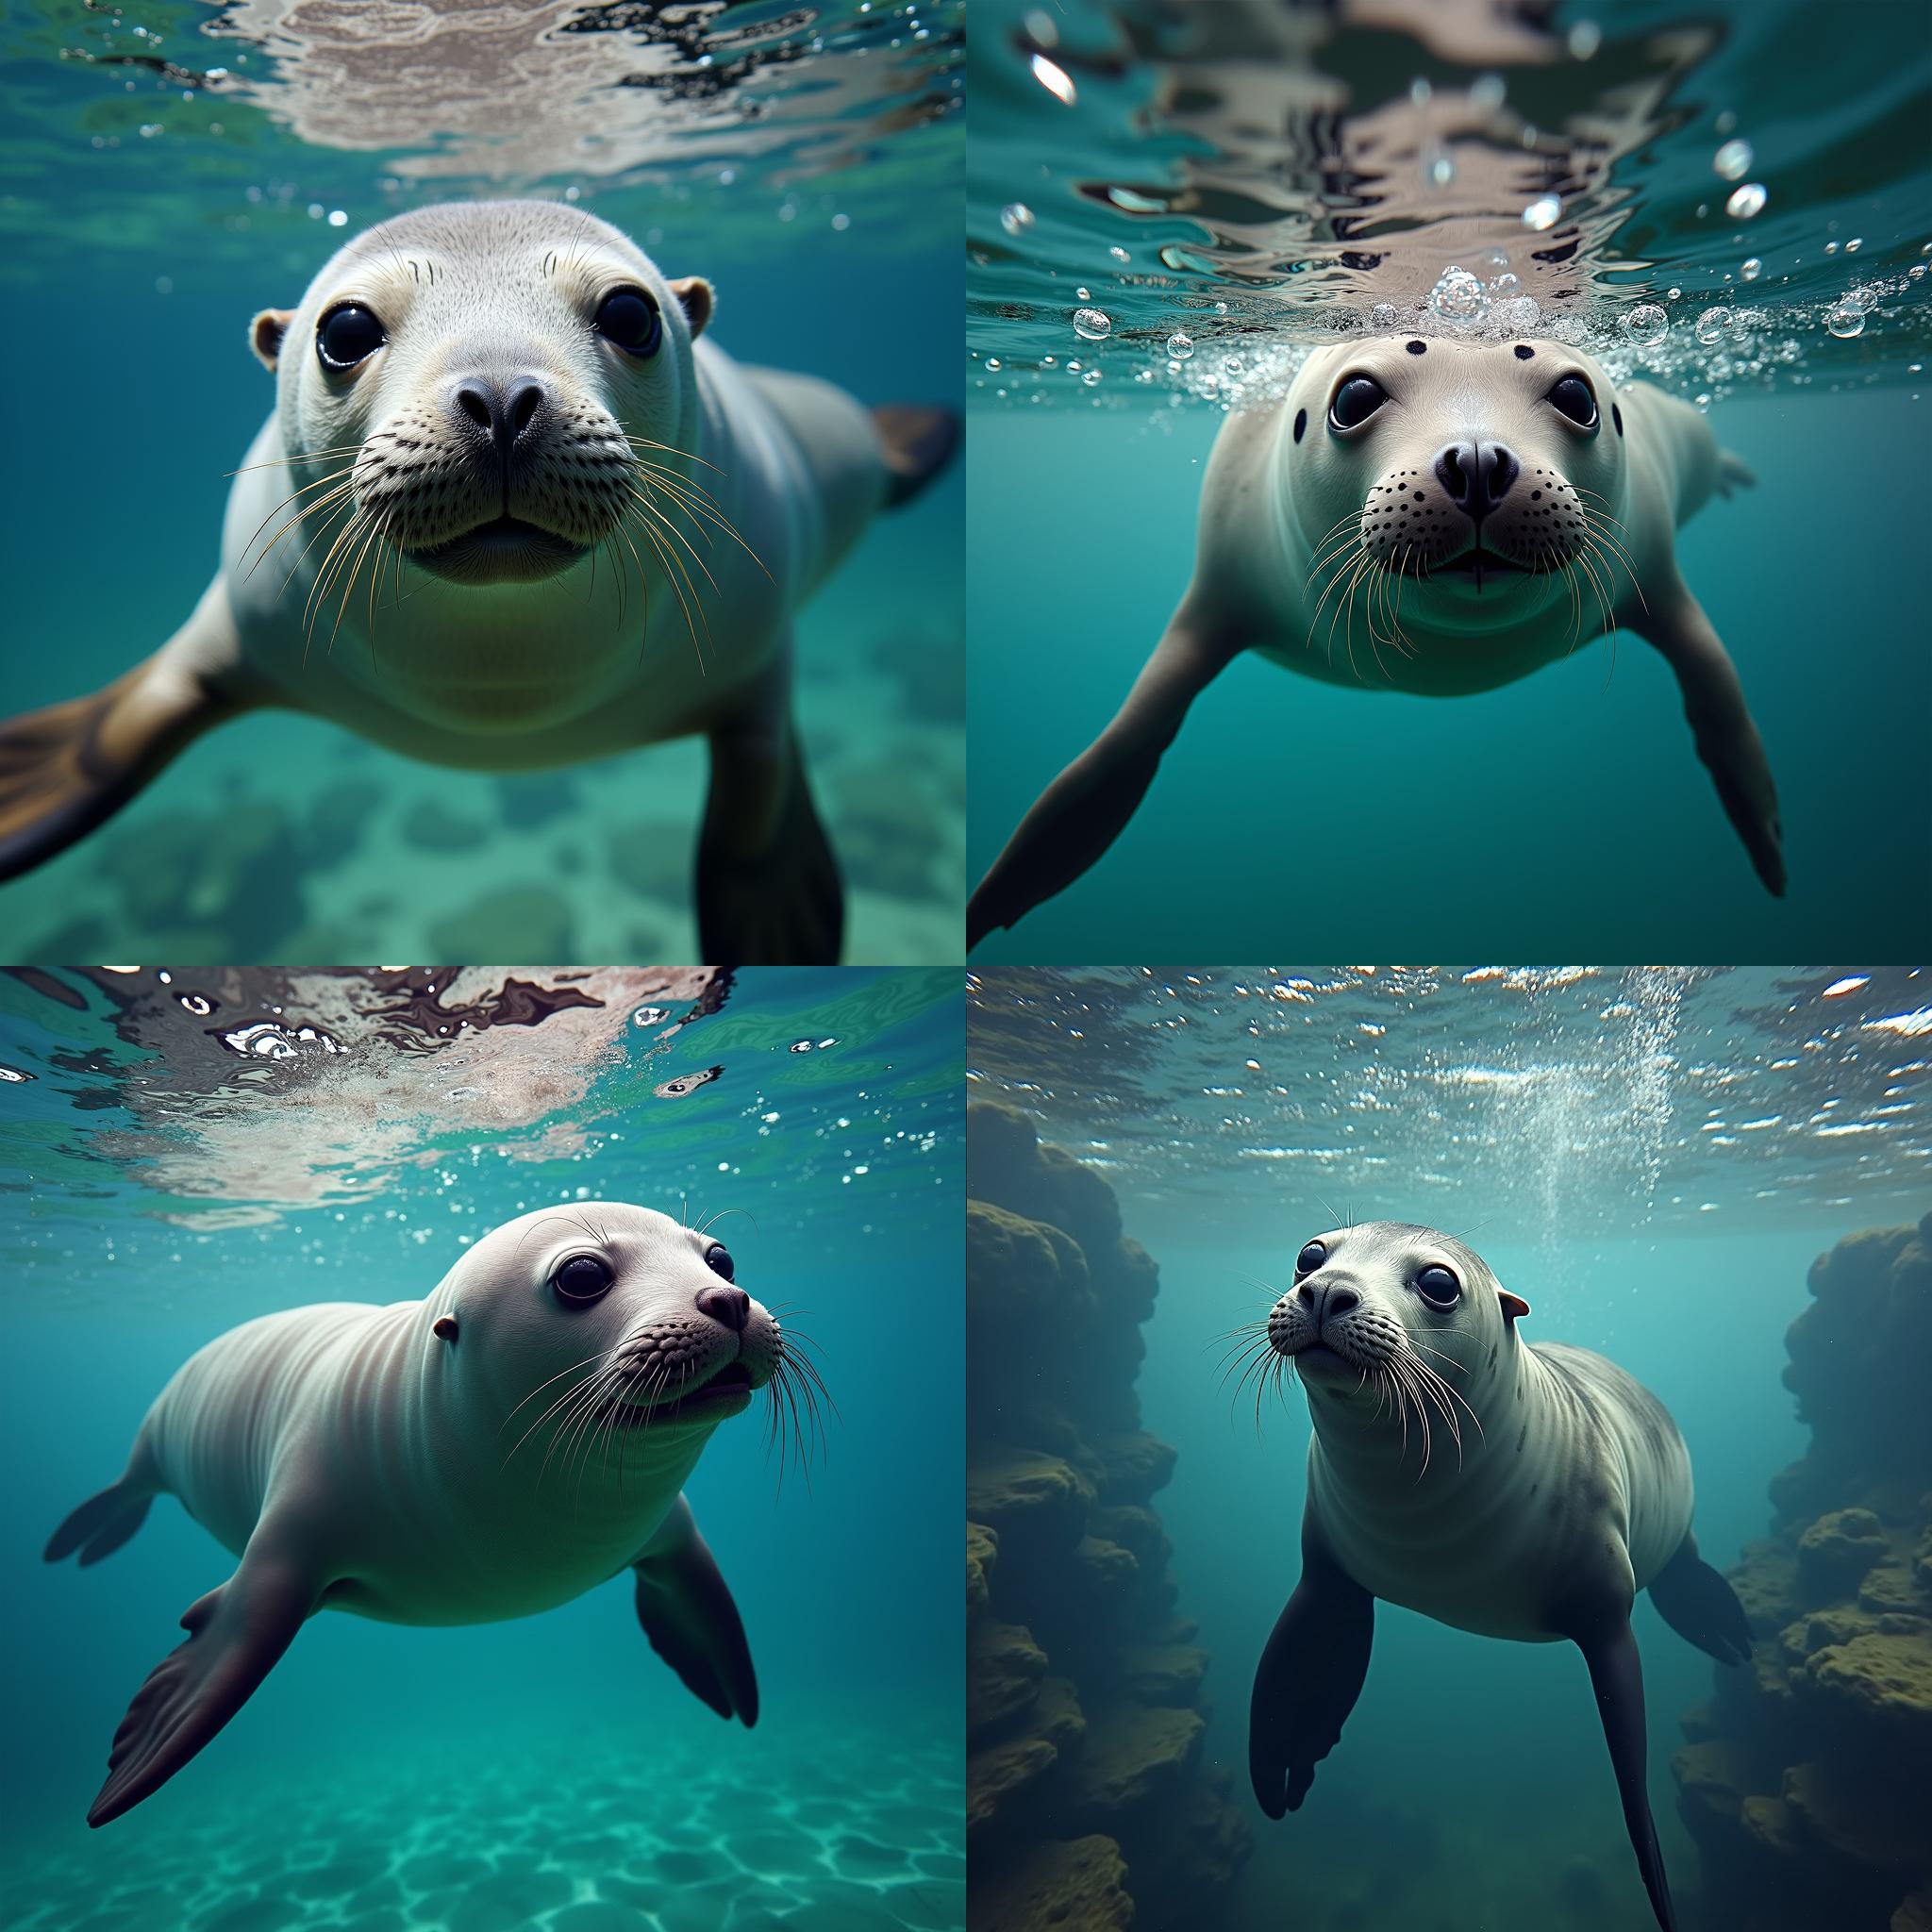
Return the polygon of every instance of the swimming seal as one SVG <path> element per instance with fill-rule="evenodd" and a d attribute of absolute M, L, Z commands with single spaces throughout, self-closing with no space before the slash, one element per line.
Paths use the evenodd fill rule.
<path fill-rule="evenodd" d="M 151 1795 L 208 1743 L 251 1695 L 311 1613 L 331 1608 L 403 1624 L 449 1625 L 523 1618 L 565 1603 L 629 1568 L 636 1574 L 636 1612 L 652 1645 L 713 1711 L 754 1724 L 758 1693 L 739 1611 L 680 1491 L 715 1427 L 770 1388 L 777 1397 L 808 1373 L 768 1311 L 733 1282 L 734 1263 L 721 1243 L 660 1213 L 627 1204 L 586 1203 L 523 1215 L 475 1243 L 422 1302 L 316 1305 L 262 1317 L 223 1334 L 182 1365 L 144 1416 L 121 1479 L 74 1510 L 46 1545 L 45 1559 L 96 1563 L 137 1532 L 156 1493 L 171 1492 L 241 1560 L 230 1578 L 196 1601 L 180 1620 L 192 1636 L 153 1670 L 122 1722 L 89 1824 L 101 1826 Z"/>
<path fill-rule="evenodd" d="M 350 242 L 324 267 L 296 308 L 258 314 L 251 341 L 276 377 L 277 404 L 237 473 L 225 517 L 221 568 L 190 619 L 158 653 L 103 690 L 0 725 L 0 879 L 40 864 L 98 825 L 209 726 L 255 707 L 283 706 L 324 716 L 400 753 L 448 765 L 500 772 L 573 763 L 697 732 L 709 740 L 710 787 L 697 849 L 697 914 L 704 958 L 716 963 L 837 958 L 843 914 L 838 871 L 811 799 L 791 715 L 791 617 L 884 507 L 909 499 L 945 463 L 958 435 L 957 411 L 899 406 L 872 409 L 812 377 L 737 365 L 705 334 L 714 297 L 703 277 L 668 278 L 616 228 L 565 204 L 524 201 L 427 207 L 379 225 Z"/>
<path fill-rule="evenodd" d="M 1379 1222 L 1324 1234 L 1301 1248 L 1294 1287 L 1273 1306 L 1250 1366 L 1294 1364 L 1312 1415 L 1301 1578 L 1266 1643 L 1251 1703 L 1250 1772 L 1257 1801 L 1272 1819 L 1298 1807 L 1360 1692 L 1368 1664 L 1376 1597 L 1468 1631 L 1522 1641 L 1575 1641 L 1590 1670 L 1633 1845 L 1658 1925 L 1673 1932 L 1674 1917 L 1645 1790 L 1645 1727 L 1640 1658 L 1628 1620 L 1636 1591 L 1647 1588 L 1657 1611 L 1680 1635 L 1725 1665 L 1748 1658 L 1752 1638 L 1730 1585 L 1698 1557 L 1690 1528 L 1693 1483 L 1686 1446 L 1665 1407 L 1615 1363 L 1581 1348 L 1521 1342 L 1515 1324 L 1529 1311 L 1463 1243 L 1424 1226 Z"/>
<path fill-rule="evenodd" d="M 974 892 L 969 913 L 969 945 L 1064 889 L 1101 857 L 1131 818 L 1195 696 L 1246 649 L 1308 676 L 1435 696 L 1477 692 L 1521 678 L 1601 633 L 1627 627 L 1657 649 L 1675 674 L 1697 749 L 1764 885 L 1780 895 L 1786 883 L 1776 796 L 1768 762 L 1729 656 L 1676 569 L 1674 532 L 1714 493 L 1755 480 L 1693 408 L 1641 383 L 1617 391 L 1591 358 L 1557 341 L 1475 342 L 1414 338 L 1336 344 L 1312 353 L 1279 405 L 1229 417 L 1218 435 L 1202 491 L 1194 576 L 1116 717 L 1042 792 Z"/>

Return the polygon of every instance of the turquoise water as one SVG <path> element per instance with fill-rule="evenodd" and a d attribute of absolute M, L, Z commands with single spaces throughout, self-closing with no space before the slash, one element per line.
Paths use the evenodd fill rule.
<path fill-rule="evenodd" d="M 958 1353 L 961 1181 L 958 980 L 929 973 L 514 974 L 470 968 L 455 980 L 351 974 L 11 974 L 0 979 L 0 1249 L 8 1280 L 5 1623 L 12 1748 L 0 1791 L 0 1920 L 47 1932 L 125 1927 L 607 1932 L 787 1926 L 950 1928 L 963 1924 L 957 1533 L 960 1389 L 918 1368 Z M 228 1573 L 232 1559 L 169 1498 L 109 1565 L 83 1572 L 37 1560 L 52 1524 L 115 1472 L 146 1405 L 186 1355 L 240 1320 L 316 1300 L 418 1298 L 488 1228 L 527 1208 L 590 1197 L 726 1215 L 739 1279 L 761 1299 L 798 1302 L 838 1412 L 807 1469 L 767 1454 L 757 1411 L 719 1426 L 688 1490 L 747 1625 L 764 1704 L 756 1729 L 720 1724 L 648 1650 L 621 1584 L 533 1620 L 453 1630 L 410 1630 L 338 1614 L 316 1617 L 237 1719 L 158 1794 L 99 1833 L 82 1822 L 125 1701 L 173 1641 L 180 1610 Z"/>
<path fill-rule="evenodd" d="M 247 323 L 261 307 L 291 304 L 344 238 L 394 212 L 440 199 L 516 193 L 568 198 L 625 230 L 673 274 L 703 272 L 718 290 L 716 337 L 734 356 L 821 375 L 870 402 L 958 399 L 960 11 L 734 8 L 728 21 L 665 25 L 651 10 L 567 8 L 336 15 L 270 6 L 239 17 L 177 4 L 119 13 L 63 4 L 15 15 L 4 37 L 7 341 L 38 370 L 18 397 L 13 434 L 37 456 L 0 483 L 11 589 L 0 714 L 93 691 L 155 649 L 185 619 L 215 568 L 226 482 L 273 404 L 274 386 L 248 350 Z M 155 955 L 201 959 L 439 958 L 688 958 L 697 951 L 689 876 L 706 769 L 702 744 L 684 741 L 591 765 L 500 779 L 418 764 L 309 719 L 258 713 L 202 740 L 99 834 L 0 893 L 12 958 Z M 962 478 L 958 467 L 914 506 L 876 525 L 800 620 L 798 708 L 820 807 L 847 875 L 849 958 L 911 964 L 957 956 L 964 831 Z"/>
<path fill-rule="evenodd" d="M 1362 1698 L 1301 1810 L 1271 1825 L 1247 1795 L 1246 1712 L 1255 1662 L 1295 1576 L 1309 1421 L 1300 1389 L 1235 1402 L 1222 1339 L 1287 1287 L 1300 1243 L 1348 1220 L 1403 1219 L 1457 1230 L 1532 1307 L 1521 1333 L 1607 1353 L 1671 1408 L 1694 1461 L 1700 1552 L 1721 1570 L 1767 1527 L 1767 1485 L 1807 1443 L 1783 1383 L 1786 1326 L 1806 1308 L 1811 1259 L 1854 1230 L 1910 1223 L 1925 1210 L 1926 976 L 1855 970 L 1310 969 L 983 973 L 969 1001 L 969 1090 L 1033 1112 L 1042 1135 L 1099 1170 L 1116 1191 L 1124 1226 L 1160 1265 L 1160 1291 L 1137 1386 L 1144 1426 L 1179 1450 L 1173 1481 L 1154 1501 L 1173 1547 L 1179 1614 L 1199 1622 L 1212 1710 L 1202 1762 L 1226 1771 L 1256 1839 L 1224 1923 L 1249 1932 L 1292 1924 L 1318 1932 L 1399 1925 L 1485 1932 L 1558 1925 L 1637 1932 L 1655 1926 L 1635 1871 L 1585 1674 L 1571 1647 L 1490 1641 L 1384 1607 Z M 1680 1822 L 1671 1764 L 1684 1718 L 1723 1674 L 1641 1603 L 1634 1618 L 1645 1677 L 1652 1807 L 1686 1932 L 1735 1932 L 1736 1901 L 1701 1893 L 1699 1858 Z"/>
<path fill-rule="evenodd" d="M 1125 833 L 1085 878 L 985 945 L 984 959 L 1083 961 L 1185 951 L 1225 958 L 1321 934 L 1367 957 L 1438 950 L 1698 958 L 1790 958 L 1821 932 L 1879 958 L 1911 957 L 1928 934 L 1923 788 L 1879 718 L 1923 713 L 1932 696 L 1911 488 L 1928 435 L 1923 370 L 1932 340 L 1932 176 L 1922 138 L 1932 64 L 1917 8 L 1860 7 L 1824 31 L 1807 6 L 1559 8 L 1550 30 L 1483 9 L 1382 8 L 1354 27 L 1317 9 L 1078 8 L 1046 18 L 1003 0 L 975 16 L 969 175 L 971 874 L 978 878 L 1042 787 L 1110 717 L 1189 581 L 1203 467 L 1226 411 L 1275 398 L 1311 344 L 1379 333 L 1551 334 L 1590 349 L 1620 382 L 1649 381 L 1693 403 L 1757 474 L 1757 488 L 1706 507 L 1679 536 L 1679 565 L 1736 661 L 1778 782 L 1791 883 L 1781 902 L 1758 886 L 1691 747 L 1674 682 L 1657 654 L 1631 634 L 1596 641 L 1510 688 L 1451 701 L 1321 684 L 1249 657 L 1202 694 Z M 1461 325 L 1435 303 L 1439 276 L 1468 261 L 1487 277 L 1484 316 Z M 1730 217 L 1723 148 L 1742 140 L 1767 203 L 1757 216 Z M 1643 302 L 1664 310 L 1667 334 L 1641 344 L 1630 319 Z M 1546 231 L 1522 218 L 1546 193 L 1561 208 Z M 1075 331 L 1076 308 L 1107 317 L 1103 340 Z"/>

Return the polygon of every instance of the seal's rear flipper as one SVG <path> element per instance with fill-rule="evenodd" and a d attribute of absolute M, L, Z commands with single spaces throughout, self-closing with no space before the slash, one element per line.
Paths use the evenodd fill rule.
<path fill-rule="evenodd" d="M 1312 1781 L 1315 1764 L 1328 1755 L 1359 1694 L 1366 1674 L 1373 1638 L 1373 1598 L 1339 1567 L 1305 1515 L 1302 1575 L 1274 1626 L 1257 1668 L 1251 1701 L 1249 1757 L 1252 1786 L 1260 1807 L 1272 1820 L 1299 1807 Z"/>
<path fill-rule="evenodd" d="M 1700 1559 L 1693 1538 L 1688 1533 L 1676 1553 L 1648 1586 L 1653 1604 L 1666 1623 L 1683 1638 L 1724 1665 L 1735 1666 L 1749 1659 L 1752 1639 L 1745 1611 L 1726 1578 Z"/>
<path fill-rule="evenodd" d="M 1719 468 L 1716 488 L 1721 495 L 1728 499 L 1736 489 L 1756 487 L 1757 480 L 1756 474 L 1739 456 L 1726 448 L 1719 451 Z"/>
<path fill-rule="evenodd" d="M 688 1506 L 681 1497 L 652 1543 L 635 1561 L 637 1615 L 651 1646 L 675 1671 L 688 1689 L 722 1718 L 738 1717 L 748 1728 L 757 1722 L 758 1695 L 750 1651 L 736 1605 L 712 1555 L 696 1527 Z"/>
<path fill-rule="evenodd" d="M 885 405 L 873 408 L 872 414 L 881 443 L 889 478 L 886 508 L 896 508 L 911 500 L 946 467 L 960 441 L 963 422 L 958 411 L 940 406 Z"/>
<path fill-rule="evenodd" d="M 232 1579 L 193 1603 L 181 1621 L 192 1636 L 156 1666 L 133 1700 L 112 1741 L 108 1775 L 88 1814 L 89 1825 L 98 1827 L 122 1815 L 158 1790 L 205 1746 L 240 1708 L 283 1654 L 318 1598 L 314 1580 L 279 1558 L 258 1555 L 252 1545 Z"/>
<path fill-rule="evenodd" d="M 1646 1785 L 1646 1735 L 1641 1661 L 1626 1613 L 1574 1637 L 1588 1663 L 1618 1784 L 1626 1826 L 1660 1932 L 1677 1932 L 1674 1908 L 1649 1803 Z"/>
<path fill-rule="evenodd" d="M 968 903 L 968 951 L 991 930 L 1011 926 L 1032 908 L 1067 888 L 1108 851 L 1136 811 L 1193 699 L 1237 653 L 1238 648 L 1191 629 L 1184 612 L 1176 615 L 1142 669 L 1124 704 L 1097 739 L 1055 778 L 1031 807 Z"/>
<path fill-rule="evenodd" d="M 86 1500 L 65 1518 L 43 1550 L 43 1560 L 58 1563 L 78 1548 L 80 1567 L 89 1567 L 123 1545 L 138 1531 L 151 1505 L 152 1492 L 130 1488 L 124 1480 Z"/>
<path fill-rule="evenodd" d="M 207 672 L 233 662 L 234 634 L 224 585 L 218 577 L 185 625 L 163 649 L 94 694 L 0 722 L 0 880 L 22 874 L 76 842 L 130 800 L 199 734 L 242 708 L 218 692 Z"/>
<path fill-rule="evenodd" d="M 1657 595 L 1642 612 L 1625 621 L 1664 657 L 1676 675 L 1698 755 L 1709 772 L 1726 813 L 1747 849 L 1757 876 L 1773 894 L 1783 897 L 1787 880 L 1776 791 L 1765 752 L 1735 667 L 1704 610 L 1680 584 Z"/>

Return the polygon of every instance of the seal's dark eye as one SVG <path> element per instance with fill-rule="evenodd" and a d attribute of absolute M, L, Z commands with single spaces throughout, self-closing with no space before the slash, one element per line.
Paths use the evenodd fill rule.
<path fill-rule="evenodd" d="M 318 324 L 316 341 L 318 359 L 325 370 L 340 373 L 357 365 L 384 344 L 387 339 L 383 325 L 370 309 L 352 303 L 339 306 L 326 313 Z"/>
<path fill-rule="evenodd" d="M 641 358 L 655 355 L 662 338 L 661 317 L 655 302 L 648 293 L 632 286 L 614 290 L 603 298 L 592 324 L 598 333 L 629 354 Z"/>
<path fill-rule="evenodd" d="M 1354 428 L 1373 415 L 1388 398 L 1380 384 L 1368 375 L 1357 375 L 1345 381 L 1331 403 L 1330 419 L 1332 426 L 1341 429 Z"/>
<path fill-rule="evenodd" d="M 726 1282 L 735 1281 L 735 1265 L 729 1252 L 722 1245 L 713 1245 L 705 1255 L 706 1263 Z"/>
<path fill-rule="evenodd" d="M 1326 1260 L 1326 1249 L 1320 1241 L 1307 1242 L 1298 1255 L 1295 1266 L 1297 1274 L 1305 1274 L 1322 1266 Z"/>
<path fill-rule="evenodd" d="M 613 1271 L 603 1258 L 593 1256 L 578 1256 L 566 1259 L 552 1276 L 552 1285 L 561 1301 L 570 1306 L 586 1306 L 601 1298 L 614 1283 Z"/>
<path fill-rule="evenodd" d="M 1555 384 L 1548 398 L 1566 417 L 1583 427 L 1595 427 L 1597 420 L 1596 401 L 1590 385 L 1582 377 L 1571 375 Z"/>
<path fill-rule="evenodd" d="M 1416 1277 L 1415 1286 L 1424 1301 L 1437 1308 L 1446 1308 L 1454 1305 L 1459 1296 L 1460 1287 L 1456 1275 L 1449 1268 L 1440 1265 L 1432 1265 L 1423 1269 Z"/>

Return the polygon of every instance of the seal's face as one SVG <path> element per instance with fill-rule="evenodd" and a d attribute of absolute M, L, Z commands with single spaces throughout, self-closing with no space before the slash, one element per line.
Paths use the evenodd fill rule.
<path fill-rule="evenodd" d="M 364 568 L 361 552 L 395 556 L 452 583 L 478 587 L 535 581 L 571 569 L 602 544 L 645 552 L 683 473 L 696 409 L 691 343 L 710 314 L 710 288 L 699 279 L 672 283 L 614 227 L 556 204 L 497 203 L 445 206 L 395 218 L 360 236 L 325 265 L 295 312 L 266 311 L 255 324 L 256 348 L 276 371 L 284 450 L 320 463 L 340 534 L 347 576 Z"/>
<path fill-rule="evenodd" d="M 1311 565 L 1324 578 L 1358 562 L 1367 580 L 1401 578 L 1401 597 L 1370 595 L 1398 632 L 1431 624 L 1449 629 L 1480 627 L 1534 612 L 1556 600 L 1610 598 L 1620 563 L 1623 423 L 1610 383 L 1593 360 L 1560 343 L 1533 340 L 1496 343 L 1397 338 L 1326 348 L 1309 358 L 1289 397 L 1288 458 L 1294 467 L 1293 504 Z"/>
<path fill-rule="evenodd" d="M 736 1283 L 733 1259 L 721 1241 L 655 1211 L 621 1203 L 583 1203 L 533 1212 L 499 1227 L 473 1247 L 428 1301 L 437 1317 L 453 1317 L 452 1366 L 477 1405 L 477 1422 L 506 1454 L 523 1438 L 541 1448 L 528 1466 L 563 1453 L 573 1466 L 601 1458 L 614 1471 L 661 1442 L 671 1448 L 746 1409 L 757 1391 L 772 1387 L 781 1396 L 794 1368 L 778 1321 Z M 621 1435 L 638 1439 L 624 1456 L 608 1445 Z"/>
<path fill-rule="evenodd" d="M 1412 1408 L 1459 1441 L 1460 1422 L 1483 1407 L 1482 1392 L 1515 1342 L 1509 1322 L 1526 1307 L 1504 1290 L 1479 1257 L 1451 1237 L 1417 1224 L 1373 1223 L 1324 1234 L 1306 1242 L 1295 1258 L 1295 1285 L 1276 1301 L 1267 1320 L 1267 1341 L 1277 1356 L 1293 1360 L 1316 1419 L 1401 1427 L 1406 1441 Z"/>

